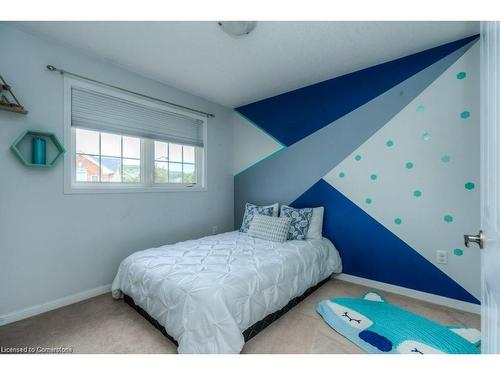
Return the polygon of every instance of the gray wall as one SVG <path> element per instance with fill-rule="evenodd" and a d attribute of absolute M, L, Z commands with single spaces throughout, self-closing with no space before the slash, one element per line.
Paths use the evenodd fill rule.
<path fill-rule="evenodd" d="M 0 27 L 0 73 L 12 87 L 19 100 L 30 111 L 27 116 L 0 111 L 0 315 L 16 311 L 111 283 L 120 261 L 129 254 L 138 250 L 210 234 L 213 226 L 218 226 L 219 232 L 233 230 L 233 196 L 232 149 L 231 110 L 132 73 L 108 62 L 89 57 L 69 47 L 40 39 L 3 23 Z M 22 165 L 9 148 L 14 139 L 25 129 L 38 129 L 53 132 L 62 140 L 63 136 L 63 78 L 44 69 L 47 63 L 123 87 L 184 105 L 191 106 L 215 113 L 216 117 L 208 121 L 208 192 L 100 194 L 63 195 L 63 162 L 52 169 L 31 169 Z"/>

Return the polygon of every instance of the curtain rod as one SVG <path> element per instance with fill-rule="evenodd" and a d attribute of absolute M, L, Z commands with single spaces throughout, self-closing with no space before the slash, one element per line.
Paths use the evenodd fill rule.
<path fill-rule="evenodd" d="M 126 89 L 103 82 L 86 77 L 77 74 L 61 69 L 56 68 L 52 65 L 47 65 L 46 68 L 50 71 L 54 72 L 58 72 L 62 75 L 66 74 L 72 76 L 106 86 L 129 93 L 149 99 L 161 102 L 169 105 L 178 108 L 205 115 L 209 118 L 215 117 L 215 114 L 209 113 L 188 107 L 177 104 L 160 99 L 143 94 Z"/>

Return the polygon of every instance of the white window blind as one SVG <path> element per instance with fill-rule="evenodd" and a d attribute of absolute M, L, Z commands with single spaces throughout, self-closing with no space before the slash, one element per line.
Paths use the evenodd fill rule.
<path fill-rule="evenodd" d="M 72 87 L 71 92 L 71 126 L 76 127 L 121 134 L 127 134 L 133 136 L 161 140 L 174 143 L 203 147 L 203 122 L 198 119 L 149 106 L 109 95 L 80 88 Z"/>

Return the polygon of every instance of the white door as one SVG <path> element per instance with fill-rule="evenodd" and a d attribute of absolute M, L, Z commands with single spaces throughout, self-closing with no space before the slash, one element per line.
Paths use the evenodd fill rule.
<path fill-rule="evenodd" d="M 482 308 L 481 312 L 482 324 L 482 353 L 500 353 L 500 209 L 500 132 L 499 128 L 500 112 L 500 22 L 481 22 L 481 28 L 481 150 L 481 226 L 484 233 L 484 247 L 481 251 L 482 277 Z"/>

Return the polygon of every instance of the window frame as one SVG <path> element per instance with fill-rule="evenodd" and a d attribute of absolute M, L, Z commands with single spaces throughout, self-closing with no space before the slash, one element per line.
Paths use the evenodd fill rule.
<path fill-rule="evenodd" d="M 206 117 L 172 107 L 115 90 L 96 84 L 73 78 L 64 77 L 64 143 L 69 147 L 64 156 L 64 194 L 125 193 L 164 192 L 194 192 L 207 191 L 207 122 Z M 78 87 L 104 94 L 110 95 L 154 108 L 165 110 L 194 118 L 202 121 L 202 127 L 204 147 L 195 147 L 195 162 L 197 177 L 197 184 L 187 183 L 155 183 L 154 178 L 154 169 L 155 165 L 154 146 L 155 141 L 166 142 L 158 139 L 141 138 L 141 183 L 107 182 L 76 182 L 76 130 L 71 125 L 71 95 L 73 87 Z M 110 133 L 107 131 L 99 131 L 103 133 Z M 124 133 L 118 135 L 130 136 Z"/>

